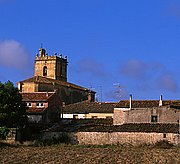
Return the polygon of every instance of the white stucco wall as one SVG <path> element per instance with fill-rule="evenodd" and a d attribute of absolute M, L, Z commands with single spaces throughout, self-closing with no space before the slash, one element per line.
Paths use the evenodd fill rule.
<path fill-rule="evenodd" d="M 63 118 L 71 118 L 72 120 L 73 116 L 77 115 L 78 117 L 78 119 L 84 119 L 86 114 L 63 114 Z M 62 115 L 61 113 L 61 117 L 62 119 Z"/>

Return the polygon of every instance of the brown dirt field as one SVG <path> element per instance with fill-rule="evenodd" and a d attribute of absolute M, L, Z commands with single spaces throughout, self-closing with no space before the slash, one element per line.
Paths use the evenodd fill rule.
<path fill-rule="evenodd" d="M 51 163 L 82 164 L 80 163 L 88 164 L 92 164 L 103 163 L 112 164 L 116 163 L 125 164 L 125 163 L 129 164 L 134 163 L 132 164 L 147 163 L 159 163 L 166 164 L 164 163 L 175 164 L 180 164 L 180 148 L 175 147 L 167 149 L 160 148 L 149 146 L 134 147 L 130 146 L 85 146 L 56 145 L 52 146 L 37 147 L 33 146 L 0 146 L 0 163 Z"/>

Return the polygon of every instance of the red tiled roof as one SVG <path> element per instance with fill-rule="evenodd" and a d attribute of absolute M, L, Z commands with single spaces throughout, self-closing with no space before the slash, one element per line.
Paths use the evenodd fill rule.
<path fill-rule="evenodd" d="M 147 108 L 158 107 L 159 105 L 159 100 L 132 100 L 132 108 Z M 123 100 L 119 102 L 116 106 L 116 108 L 129 108 L 130 106 L 130 101 L 128 100 Z M 180 100 L 163 100 L 162 103 L 163 106 L 167 106 L 172 105 L 179 103 L 180 103 Z"/>
<path fill-rule="evenodd" d="M 46 101 L 56 92 L 34 92 L 30 93 L 20 92 L 20 93 L 22 96 L 22 101 L 27 101 L 25 102 L 30 101 Z"/>
<path fill-rule="evenodd" d="M 29 107 L 28 110 L 25 111 L 28 113 L 42 113 L 48 108 L 42 107 L 44 108 L 35 108 Z"/>
<path fill-rule="evenodd" d="M 82 101 L 84 102 L 73 103 L 75 104 L 66 105 L 63 111 L 63 112 L 67 114 L 70 113 L 68 114 L 77 113 L 113 113 L 114 108 L 117 103 L 104 102 L 100 103 L 102 102 L 98 102 Z"/>
<path fill-rule="evenodd" d="M 62 125 L 62 124 L 53 128 L 46 129 L 48 130 L 46 131 L 51 131 L 58 132 L 56 131 L 65 132 L 144 132 L 148 133 L 152 132 L 163 133 L 176 133 L 176 135 L 179 131 L 179 125 L 177 124 L 163 124 L 158 123 L 154 124 L 148 123 L 144 123 L 136 124 L 138 123 L 132 124 L 115 125 L 101 124 L 103 123 L 97 124 L 89 124 L 84 122 L 89 120 L 83 120 L 76 120 L 79 121 L 83 121 L 83 124 L 86 126 L 76 126 L 76 128 L 72 128 L 72 125 Z M 93 120 L 96 121 L 98 120 Z"/>
<path fill-rule="evenodd" d="M 76 85 L 71 83 L 58 80 L 53 79 L 40 76 L 36 76 L 32 77 L 22 81 L 19 81 L 23 83 L 24 82 L 29 82 L 40 83 L 55 84 L 67 87 L 69 87 L 85 91 L 87 91 L 85 90 L 89 91 L 89 89 Z M 96 92 L 92 91 L 90 91 L 94 93 Z"/>

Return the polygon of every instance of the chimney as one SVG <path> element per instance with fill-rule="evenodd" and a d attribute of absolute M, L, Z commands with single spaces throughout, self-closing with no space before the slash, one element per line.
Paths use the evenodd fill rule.
<path fill-rule="evenodd" d="M 48 97 L 48 92 L 46 92 L 46 97 Z"/>
<path fill-rule="evenodd" d="M 163 105 L 162 102 L 162 95 L 160 95 L 159 106 L 159 107 Z"/>
<path fill-rule="evenodd" d="M 90 101 L 92 101 L 92 96 L 90 92 L 88 92 L 88 101 L 92 102 Z"/>
<path fill-rule="evenodd" d="M 130 102 L 129 107 L 131 111 L 132 108 L 132 94 L 130 94 Z"/>
<path fill-rule="evenodd" d="M 62 102 L 62 106 L 61 117 L 63 120 L 63 115 L 65 106 L 65 102 Z"/>

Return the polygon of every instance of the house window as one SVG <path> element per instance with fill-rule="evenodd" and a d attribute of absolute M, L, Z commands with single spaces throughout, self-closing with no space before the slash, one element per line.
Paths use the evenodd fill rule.
<path fill-rule="evenodd" d="M 112 116 L 106 116 L 106 119 L 112 119 Z"/>
<path fill-rule="evenodd" d="M 73 115 L 73 119 L 78 119 L 78 115 Z"/>
<path fill-rule="evenodd" d="M 28 107 L 32 107 L 32 103 L 31 102 L 27 102 L 26 105 Z"/>
<path fill-rule="evenodd" d="M 157 123 L 157 116 L 151 116 L 151 122 L 153 123 Z"/>
<path fill-rule="evenodd" d="M 38 102 L 36 104 L 37 109 L 38 108 L 44 107 L 44 103 Z"/>
<path fill-rule="evenodd" d="M 47 66 L 44 66 L 43 69 L 43 76 L 47 76 Z"/>

